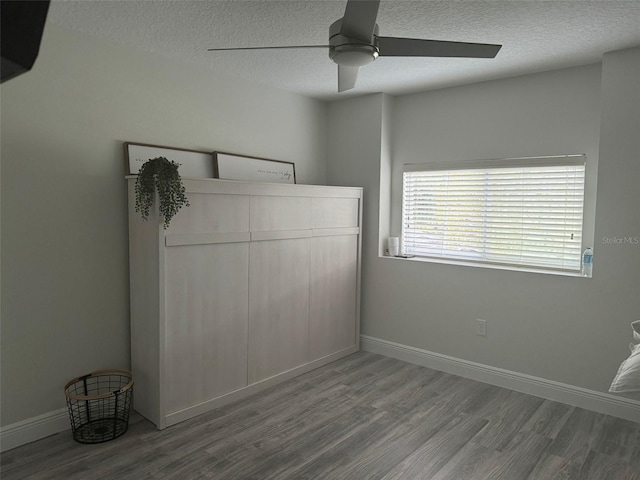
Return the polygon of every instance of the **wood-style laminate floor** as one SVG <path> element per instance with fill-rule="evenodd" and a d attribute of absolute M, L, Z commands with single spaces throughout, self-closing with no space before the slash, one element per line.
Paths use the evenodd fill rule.
<path fill-rule="evenodd" d="M 640 479 L 640 424 L 623 420 L 443 373 L 370 353 L 360 352 L 256 395 L 158 432 L 146 419 L 132 423 L 128 432 L 117 440 L 98 445 L 82 445 L 74 442 L 69 431 L 6 452 L 1 458 L 1 480 L 26 479 L 236 479 L 240 480 L 295 479 L 408 479 L 541 480 L 564 479 L 624 480 Z"/>

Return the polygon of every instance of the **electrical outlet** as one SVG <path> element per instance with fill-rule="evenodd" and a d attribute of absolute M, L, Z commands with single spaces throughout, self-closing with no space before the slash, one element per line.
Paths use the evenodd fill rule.
<path fill-rule="evenodd" d="M 486 320 L 480 319 L 476 319 L 475 329 L 476 331 L 476 335 L 482 336 L 486 336 Z"/>

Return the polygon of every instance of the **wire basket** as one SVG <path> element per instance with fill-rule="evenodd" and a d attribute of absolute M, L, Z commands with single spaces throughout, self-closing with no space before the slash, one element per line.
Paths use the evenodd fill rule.
<path fill-rule="evenodd" d="M 74 439 L 81 443 L 92 444 L 105 442 L 116 438 L 127 432 L 129 419 L 133 398 L 133 387 L 134 383 L 131 372 L 124 370 L 103 370 L 93 372 L 68 382 L 64 388 L 71 424 Z"/>

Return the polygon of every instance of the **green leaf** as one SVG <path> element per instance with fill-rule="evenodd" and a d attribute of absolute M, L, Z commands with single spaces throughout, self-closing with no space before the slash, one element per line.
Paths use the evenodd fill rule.
<path fill-rule="evenodd" d="M 149 160 L 141 166 L 135 185 L 135 211 L 140 213 L 144 220 L 148 220 L 157 190 L 159 201 L 159 211 L 164 220 L 164 229 L 168 228 L 172 217 L 184 206 L 189 206 L 184 185 L 178 172 L 179 164 L 164 157 L 159 157 Z"/>

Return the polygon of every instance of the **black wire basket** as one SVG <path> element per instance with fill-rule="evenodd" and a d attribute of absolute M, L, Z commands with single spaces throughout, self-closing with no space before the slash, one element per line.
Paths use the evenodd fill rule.
<path fill-rule="evenodd" d="M 127 432 L 133 397 L 133 388 L 134 382 L 131 372 L 124 370 L 100 370 L 69 381 L 64 388 L 71 424 L 74 439 L 81 443 L 89 444 L 102 443 L 116 438 Z"/>

